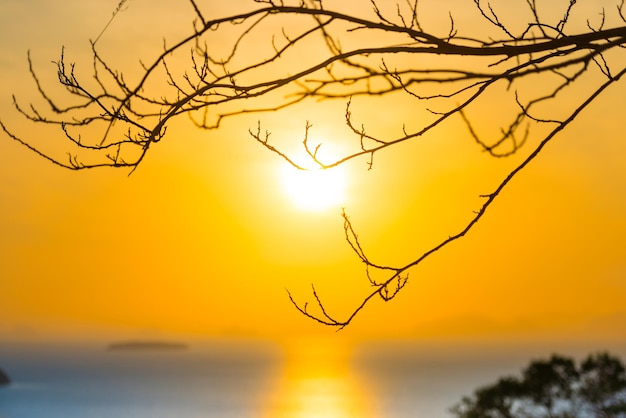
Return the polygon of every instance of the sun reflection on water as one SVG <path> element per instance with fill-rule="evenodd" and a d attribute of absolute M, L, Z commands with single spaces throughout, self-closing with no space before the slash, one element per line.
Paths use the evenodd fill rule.
<path fill-rule="evenodd" d="M 364 387 L 358 380 L 352 371 L 350 365 L 350 352 L 347 347 L 325 341 L 307 340 L 288 346 L 287 351 L 287 356 L 282 378 L 266 417 L 289 418 L 340 418 L 359 417 L 370 418 L 375 416 L 372 411 L 372 406 Z"/>

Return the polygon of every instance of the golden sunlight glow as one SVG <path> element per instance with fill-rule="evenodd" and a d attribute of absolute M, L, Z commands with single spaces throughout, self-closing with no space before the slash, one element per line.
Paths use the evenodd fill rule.
<path fill-rule="evenodd" d="M 287 363 L 283 383 L 275 398 L 276 402 L 271 406 L 268 416 L 284 418 L 311 418 L 315 417 L 334 418 L 362 417 L 367 418 L 375 415 L 363 387 L 351 372 L 349 365 L 349 352 L 346 347 L 342 347 L 313 340 L 306 340 L 305 342 L 292 346 L 288 353 Z"/>
<path fill-rule="evenodd" d="M 626 102 L 623 85 L 614 84 L 555 138 L 555 142 L 509 184 L 468 236 L 438 252 L 410 271 L 410 285 L 393 302 L 369 304 L 348 328 L 338 333 L 304 317 L 291 305 L 285 287 L 298 303 L 315 305 L 314 284 L 329 313 L 341 321 L 369 292 L 365 268 L 344 237 L 340 210 L 345 207 L 368 257 L 384 265 L 407 264 L 462 230 L 509 171 L 517 167 L 555 124 L 531 124 L 528 139 L 517 155 L 496 159 L 481 151 L 462 117 L 447 118 L 428 134 L 353 160 L 327 170 L 317 169 L 311 156 L 328 165 L 366 147 L 384 145 L 359 136 L 363 130 L 373 137 L 394 141 L 439 117 L 411 94 L 358 95 L 366 79 L 342 86 L 339 77 L 319 92 L 330 95 L 355 92 L 353 99 L 319 100 L 294 94 L 309 91 L 294 82 L 256 98 L 243 94 L 229 105 L 208 108 L 207 123 L 216 123 L 220 114 L 234 113 L 214 130 L 198 129 L 183 110 L 168 123 L 164 141 L 151 148 L 138 170 L 80 170 L 82 174 L 59 168 L 14 140 L 0 128 L 0 342 L 135 338 L 147 330 L 158 330 L 164 338 L 255 338 L 291 342 L 301 336 L 323 335 L 334 341 L 346 338 L 376 342 L 433 339 L 454 345 L 463 340 L 587 341 L 601 351 L 605 341 L 626 342 L 626 166 L 626 141 L 620 140 Z M 26 112 L 51 111 L 32 76 L 37 74 L 43 90 L 62 108 L 79 103 L 59 83 L 55 65 L 65 44 L 67 65 L 77 63 L 77 76 L 88 88 L 116 90 L 113 74 L 100 74 L 106 85 L 99 86 L 94 77 L 92 41 L 110 18 L 117 1 L 64 1 L 62 15 L 53 1 L 0 1 L 0 118 L 6 128 L 68 164 L 78 150 L 55 123 L 35 124 L 14 108 L 13 95 Z M 348 352 L 325 342 L 307 341 L 295 347 L 277 380 L 276 403 L 285 413 L 268 412 L 267 418 L 368 417 L 379 386 L 349 367 Z M 194 33 L 195 10 L 188 2 L 146 1 L 123 8 L 97 46 L 102 58 L 134 88 L 143 72 L 139 59 L 149 64 L 162 54 L 164 38 L 169 46 Z M 246 27 L 251 29 L 227 67 L 233 74 L 274 54 L 272 35 L 281 49 L 316 21 L 309 15 L 281 21 L 247 19 L 239 25 L 226 25 L 206 39 L 213 59 L 225 59 Z M 325 59 L 331 54 L 318 29 L 305 40 L 259 72 L 236 77 L 242 87 L 289 76 Z M 498 139 L 520 109 L 504 82 L 469 108 L 467 116 L 485 142 Z M 537 103 L 536 117 L 565 119 L 566 112 L 608 79 L 595 68 L 558 94 L 565 107 Z M 345 49 L 396 41 L 372 31 L 343 32 L 350 26 L 332 22 Z M 454 21 L 465 34 L 492 35 L 482 15 L 471 0 Z M 519 85 L 520 101 L 544 96 L 559 78 L 530 71 L 532 78 Z M 162 65 L 140 95 L 166 100 L 179 100 Z M 206 17 L 217 18 L 257 9 L 252 1 L 205 1 Z M 457 106 L 455 97 L 444 98 L 461 84 L 450 84 L 450 90 L 428 82 L 415 92 L 425 96 L 443 94 L 430 103 L 438 112 Z M 183 74 L 197 71 L 186 46 L 179 55 L 167 55 L 171 77 L 189 88 Z M 463 2 L 433 2 L 423 6 L 430 26 L 450 25 L 449 7 Z M 433 69 L 465 58 L 442 58 L 413 68 L 409 53 L 390 57 L 389 69 Z M 368 0 L 332 1 L 332 9 L 377 20 Z M 615 0 L 580 2 L 581 33 L 587 33 L 586 16 L 601 24 L 602 6 Z M 526 24 L 518 1 L 500 1 L 498 8 L 515 27 Z M 543 13 L 549 19 L 561 20 L 569 2 L 542 0 Z M 311 171 L 298 170 L 250 136 L 258 126 L 260 139 Z M 601 63 L 599 70 L 626 65 L 625 50 Z M 82 136 L 99 141 L 104 133 L 91 123 Z M 398 21 L 396 2 L 389 0 L 381 12 Z M 387 78 L 375 76 L 370 89 L 384 92 Z M 334 70 L 341 77 L 364 73 L 339 65 Z M 85 149 L 83 163 L 108 162 Z M 330 75 L 322 69 L 307 76 L 313 83 Z M 231 94 L 214 86 L 212 98 Z M 277 107 L 278 112 L 247 113 L 245 109 L 267 110 Z M 27 50 L 33 46 L 32 70 L 30 74 Z M 360 62 L 378 67 L 378 56 Z M 478 71 L 472 60 L 463 70 Z M 408 84 L 414 75 L 402 73 Z"/>
<path fill-rule="evenodd" d="M 319 169 L 309 171 L 299 170 L 287 164 L 281 166 L 280 170 L 280 179 L 284 192 L 292 204 L 299 209 L 307 211 L 320 211 L 337 207 L 343 204 L 346 196 L 346 189 L 347 177 L 344 168 Z"/>

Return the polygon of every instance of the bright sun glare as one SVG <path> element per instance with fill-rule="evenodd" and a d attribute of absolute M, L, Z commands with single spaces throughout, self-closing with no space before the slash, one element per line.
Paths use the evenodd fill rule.
<path fill-rule="evenodd" d="M 293 205 L 302 210 L 311 211 L 321 211 L 337 207 L 344 203 L 346 192 L 346 172 L 341 168 L 335 168 L 322 170 L 302 171 L 288 165 L 284 165 L 280 168 L 282 170 L 280 175 L 284 191 Z"/>

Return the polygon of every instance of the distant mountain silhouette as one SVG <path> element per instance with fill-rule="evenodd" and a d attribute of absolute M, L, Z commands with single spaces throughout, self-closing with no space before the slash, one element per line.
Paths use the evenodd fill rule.
<path fill-rule="evenodd" d="M 163 351 L 184 350 L 188 349 L 188 345 L 184 343 L 163 341 L 127 341 L 125 342 L 113 343 L 108 346 L 108 350 L 113 351 Z"/>

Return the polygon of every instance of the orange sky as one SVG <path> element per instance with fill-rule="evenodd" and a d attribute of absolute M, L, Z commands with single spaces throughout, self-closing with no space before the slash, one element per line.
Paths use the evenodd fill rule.
<path fill-rule="evenodd" d="M 346 207 L 366 249 L 377 260 L 403 263 L 461 229 L 481 202 L 478 196 L 491 191 L 508 168 L 518 160 L 492 160 L 479 150 L 457 119 L 421 142 L 398 146 L 377 156 L 374 170 L 368 172 L 365 159 L 346 165 L 346 192 L 344 199 L 328 211 L 306 212 L 294 205 L 282 187 L 278 159 L 253 142 L 246 132 L 260 118 L 278 140 L 301 140 L 306 120 L 312 121 L 314 137 L 350 140 L 343 126 L 344 101 L 320 105 L 306 104 L 280 113 L 231 120 L 218 132 L 200 132 L 184 119 L 176 122 L 135 173 L 108 169 L 75 173 L 55 167 L 1 134 L 0 148 L 0 339 L 35 335 L 113 335 L 166 334 L 270 336 L 333 332 L 301 317 L 288 303 L 285 287 L 301 300 L 309 297 L 310 284 L 314 282 L 334 312 L 347 312 L 370 290 L 361 266 L 343 239 L 340 206 Z M 619 85 L 600 98 L 512 183 L 468 237 L 441 251 L 411 273 L 410 285 L 391 303 L 373 302 L 344 333 L 350 336 L 385 337 L 560 336 L 572 338 L 618 337 L 626 324 L 626 176 L 622 165 L 626 150 L 621 125 L 626 100 Z M 72 57 L 88 66 L 88 39 L 96 37 L 118 2 L 87 2 L 64 0 L 63 7 L 41 0 L 0 3 L 0 118 L 23 133 L 36 132 L 10 109 L 12 92 L 28 101 L 35 90 L 27 74 L 26 49 L 30 49 L 42 77 L 53 81 L 55 68 L 47 63 L 57 58 L 62 44 Z M 116 40 L 134 39 L 113 57 L 116 63 L 136 65 L 138 51 L 160 46 L 161 33 L 154 33 L 148 24 L 134 25 L 134 19 L 153 19 L 159 29 L 178 19 L 183 23 L 170 32 L 186 29 L 188 11 L 177 2 L 150 0 L 150 16 L 145 16 L 148 0 L 133 0 L 126 11 L 120 13 L 103 39 L 105 50 L 116 51 Z M 386 107 L 362 99 L 354 102 L 354 115 L 397 136 L 404 121 L 414 121 L 415 115 L 409 104 L 394 108 L 393 117 L 378 111 Z"/>

